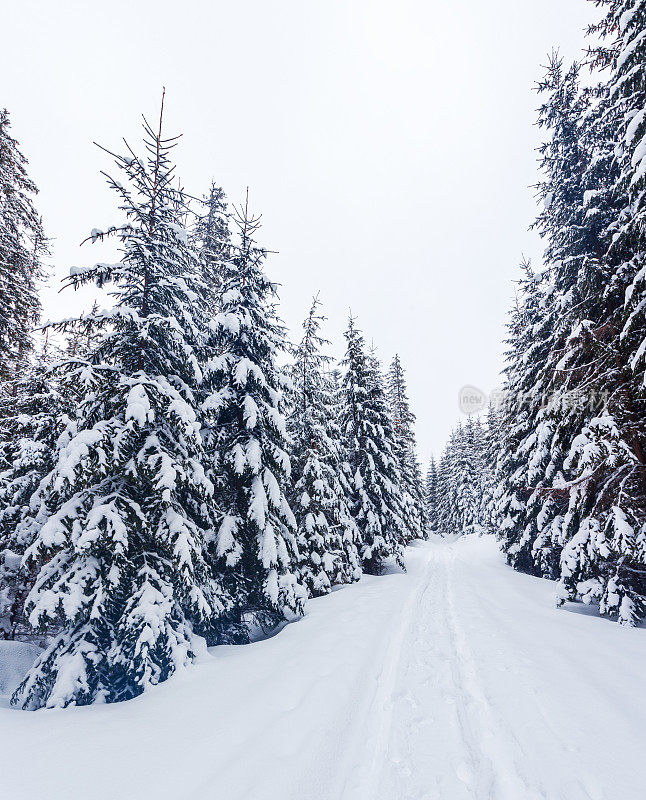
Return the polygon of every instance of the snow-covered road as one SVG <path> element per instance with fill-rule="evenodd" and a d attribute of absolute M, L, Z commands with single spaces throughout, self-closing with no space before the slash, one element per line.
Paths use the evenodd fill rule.
<path fill-rule="evenodd" d="M 585 606 L 553 607 L 554 584 L 515 573 L 505 566 L 493 539 L 469 537 L 452 542 L 438 539 L 408 549 L 408 573 L 369 578 L 309 604 L 307 616 L 270 639 L 249 646 L 215 648 L 204 662 L 145 696 L 125 704 L 50 712 L 24 713 L 0 709 L 1 796 L 27 800 L 114 800 L 463 800 L 643 800 L 646 781 L 646 693 L 644 689 L 646 629 L 627 630 L 586 612 Z"/>

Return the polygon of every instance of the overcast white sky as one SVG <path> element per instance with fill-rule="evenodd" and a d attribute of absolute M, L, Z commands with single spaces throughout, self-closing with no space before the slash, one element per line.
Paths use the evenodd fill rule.
<path fill-rule="evenodd" d="M 40 191 L 38 205 L 54 243 L 55 277 L 45 296 L 46 318 L 71 314 L 81 299 L 68 292 L 58 296 L 56 283 L 72 266 L 103 259 L 98 247 L 77 247 L 92 227 L 104 228 L 119 220 L 114 201 L 98 171 L 109 164 L 92 140 L 118 150 L 122 136 L 137 144 L 140 114 L 156 117 L 162 85 L 167 86 L 166 132 L 185 134 L 175 156 L 186 189 L 200 195 L 214 177 L 236 203 L 249 184 L 253 207 L 264 214 L 263 245 L 280 252 L 269 260 L 268 274 L 282 284 L 282 316 L 294 332 L 318 289 L 325 304 L 329 336 L 339 354 L 349 306 L 369 340 L 374 339 L 386 364 L 397 351 L 407 369 L 422 458 L 438 453 L 459 414 L 456 395 L 463 384 L 475 384 L 487 392 L 497 386 L 506 314 L 522 254 L 540 259 L 541 245 L 527 229 L 535 211 L 531 185 L 536 182 L 535 81 L 550 49 L 557 44 L 568 58 L 576 55 L 583 44 L 583 29 L 597 15 L 592 3 L 582 0 L 249 0 L 124 1 L 20 0 L 5 8 L 0 65 L 0 105 L 6 105 Z"/>

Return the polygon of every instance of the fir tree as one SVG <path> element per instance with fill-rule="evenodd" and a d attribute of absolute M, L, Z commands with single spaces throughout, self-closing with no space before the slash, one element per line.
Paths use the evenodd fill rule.
<path fill-rule="evenodd" d="M 398 494 L 401 478 L 394 449 L 394 437 L 378 365 L 366 355 L 363 336 L 355 325 L 354 319 L 350 317 L 346 333 L 347 349 L 344 361 L 342 431 L 344 435 L 351 503 L 350 508 L 359 532 L 360 554 L 364 571 L 370 574 L 381 574 L 386 558 L 393 557 L 403 567 L 403 541 L 406 537 Z"/>
<path fill-rule="evenodd" d="M 404 525 L 411 538 L 424 538 L 427 524 L 421 475 L 416 449 L 416 442 L 414 430 L 415 416 L 410 408 L 404 372 L 399 356 L 396 354 L 392 360 L 387 379 L 388 399 L 393 421 L 395 441 L 395 451 L 402 480 L 401 489 L 401 502 Z"/>
<path fill-rule="evenodd" d="M 582 346 L 581 331 L 602 313 L 600 301 L 608 281 L 607 269 L 600 257 L 600 216 L 595 208 L 598 198 L 589 179 L 590 165 L 599 164 L 597 148 L 589 135 L 590 93 L 579 89 L 579 69 L 577 63 L 564 73 L 561 58 L 553 56 L 538 90 L 547 97 L 539 112 L 539 126 L 549 134 L 547 140 L 540 148 L 543 179 L 538 186 L 538 196 L 544 207 L 534 224 L 546 242 L 545 259 L 546 266 L 544 298 L 540 324 L 542 349 L 533 348 L 543 366 L 538 376 L 546 401 L 537 416 L 536 430 L 524 450 L 530 468 L 529 481 L 533 488 L 528 504 L 527 539 L 533 539 L 532 555 L 537 573 L 552 578 L 559 575 L 562 544 L 576 534 L 577 515 L 568 514 L 568 500 L 573 496 L 567 486 L 569 477 L 566 460 L 573 441 L 597 411 L 589 406 L 595 390 L 583 376 L 589 369 L 590 353 L 587 345 Z"/>
<path fill-rule="evenodd" d="M 482 429 L 479 421 L 469 416 L 464 426 L 460 426 L 459 431 L 454 472 L 454 501 L 457 517 L 458 527 L 461 533 L 472 533 L 480 531 L 479 509 L 480 505 L 482 468 Z"/>
<path fill-rule="evenodd" d="M 259 226 L 259 219 L 250 217 L 246 206 L 235 219 L 240 233 L 240 243 L 231 247 L 231 257 L 224 263 L 220 311 L 214 319 L 213 356 L 206 370 L 206 380 L 211 389 L 203 404 L 207 428 L 213 431 L 219 462 L 218 502 L 223 513 L 214 546 L 215 564 L 233 604 L 219 635 L 221 641 L 244 641 L 248 639 L 248 622 L 253 621 L 269 626 L 301 614 L 305 591 L 297 581 L 296 568 L 300 557 L 296 537 L 296 522 L 286 496 L 290 483 L 289 440 L 282 408 L 285 385 L 277 361 L 285 349 L 284 334 L 274 308 L 276 288 L 262 272 L 266 252 L 255 245 L 253 238 Z"/>
<path fill-rule="evenodd" d="M 481 495 L 479 507 L 479 520 L 485 531 L 491 533 L 496 532 L 496 523 L 494 502 L 495 484 L 495 471 L 498 455 L 501 449 L 499 411 L 496 402 L 491 400 L 488 407 L 486 427 L 483 433 L 481 467 Z"/>
<path fill-rule="evenodd" d="M 533 510 L 543 497 L 541 473 L 545 460 L 544 453 L 537 459 L 528 457 L 537 440 L 536 431 L 540 423 L 547 387 L 546 382 L 548 375 L 544 367 L 551 341 L 549 317 L 546 313 L 546 300 L 551 291 L 548 277 L 534 273 L 527 262 L 523 265 L 524 277 L 519 283 L 519 290 L 508 328 L 508 345 L 503 392 L 504 401 L 500 413 L 500 424 L 505 433 L 501 440 L 495 469 L 494 516 L 498 522 L 498 530 L 508 562 L 517 569 L 532 574 L 541 574 L 541 570 L 534 558 L 533 548 L 536 534 L 532 520 L 536 518 Z"/>
<path fill-rule="evenodd" d="M 642 495 L 646 489 L 646 466 L 644 436 L 644 386 L 646 370 L 646 236 L 644 229 L 646 222 L 646 83 L 646 46 L 643 33 L 646 26 L 646 2 L 640 0 L 608 3 L 608 12 L 599 27 L 607 45 L 596 53 L 600 65 L 612 72 L 604 93 L 603 113 L 618 126 L 612 141 L 616 143 L 613 152 L 617 160 L 617 177 L 614 194 L 618 208 L 618 219 L 614 226 L 610 255 L 618 266 L 622 281 L 626 286 L 623 325 L 621 332 L 622 347 L 630 364 L 632 379 L 629 393 L 631 408 L 626 409 L 636 430 L 631 445 L 637 462 Z"/>
<path fill-rule="evenodd" d="M 448 441 L 440 457 L 437 470 L 438 474 L 437 481 L 437 500 L 436 509 L 438 530 L 443 535 L 449 534 L 454 532 L 454 522 L 452 516 L 452 506 L 451 499 L 453 490 L 452 485 L 453 453 L 455 446 L 455 431 L 452 431 Z"/>
<path fill-rule="evenodd" d="M 0 636 L 8 639 L 29 636 L 29 627 L 24 615 L 24 603 L 33 585 L 37 571 L 35 563 L 28 569 L 23 567 L 22 558 L 37 534 L 39 522 L 46 510 L 40 507 L 38 491 L 41 480 L 51 471 L 57 447 L 68 439 L 71 432 L 69 416 L 70 402 L 60 391 L 51 368 L 51 359 L 47 351 L 39 354 L 36 365 L 27 367 L 26 375 L 13 381 L 7 393 L 0 425 L 0 536 Z"/>
<path fill-rule="evenodd" d="M 432 456 L 430 461 L 425 483 L 425 492 L 426 516 L 428 523 L 428 529 L 432 532 L 439 532 L 438 491 L 438 473 L 435 460 Z"/>
<path fill-rule="evenodd" d="M 63 387 L 74 386 L 82 393 L 71 437 L 59 443 L 54 468 L 41 484 L 41 507 L 48 510 L 26 555 L 25 565 L 43 564 L 26 605 L 33 626 L 57 625 L 60 629 L 15 693 L 14 702 L 30 708 L 84 704 L 100 699 L 110 702 L 130 698 L 169 677 L 177 668 L 189 662 L 201 646 L 193 629 L 205 627 L 226 608 L 226 598 L 210 572 L 206 548 L 216 525 L 212 483 L 205 477 L 204 459 L 194 398 L 201 379 L 198 357 L 205 324 L 198 259 L 186 242 L 184 198 L 172 183 L 174 171 L 168 155 L 176 140 L 162 138 L 162 114 L 156 132 L 144 121 L 146 157 L 113 156 L 125 182 L 107 178 L 127 218 L 115 232 L 120 242 L 121 261 L 72 271 L 69 282 L 75 287 L 89 283 L 112 286 L 113 308 L 57 326 L 64 331 L 80 327 L 82 333 L 102 332 L 88 359 L 67 359 L 58 370 Z M 105 235 L 94 230 L 93 241 Z"/>
<path fill-rule="evenodd" d="M 361 573 L 356 543 L 357 531 L 347 506 L 346 495 L 341 479 L 340 431 L 334 419 L 333 386 L 326 372 L 330 359 L 320 351 L 326 343 L 320 334 L 320 326 L 324 318 L 318 313 L 319 301 L 315 297 L 310 312 L 303 325 L 304 335 L 294 354 L 293 379 L 293 409 L 289 419 L 293 450 L 292 463 L 293 477 L 292 506 L 296 517 L 298 541 L 302 560 L 297 570 L 311 597 L 328 593 L 333 585 L 357 580 Z"/>
<path fill-rule="evenodd" d="M 517 568 L 560 580 L 559 601 L 578 598 L 598 602 L 601 612 L 632 625 L 645 612 L 646 472 L 644 457 L 646 408 L 640 350 L 643 340 L 643 250 L 640 130 L 644 96 L 642 41 L 644 10 L 643 3 L 610 2 L 607 15 L 596 29 L 603 42 L 591 52 L 593 67 L 600 67 L 597 86 L 580 90 L 577 65 L 564 73 L 561 60 L 554 56 L 539 88 L 547 97 L 539 112 L 539 124 L 549 135 L 541 151 L 542 180 L 538 188 L 543 207 L 535 224 L 546 242 L 545 271 L 539 280 L 525 280 L 522 301 L 510 328 L 510 356 L 507 391 L 517 399 L 528 393 L 532 399 L 502 413 L 502 450 L 496 467 L 501 489 L 498 494 L 503 541 L 510 562 Z"/>
<path fill-rule="evenodd" d="M 27 161 L 18 148 L 18 143 L 9 133 L 10 124 L 9 115 L 6 109 L 0 109 L 0 379 L 6 380 L 17 377 L 17 369 L 26 362 L 26 358 L 33 345 L 31 333 L 40 316 L 40 304 L 37 288 L 43 272 L 41 260 L 47 249 L 41 221 L 34 207 L 32 198 L 37 192 L 36 186 L 28 176 L 26 169 Z"/>
<path fill-rule="evenodd" d="M 469 416 L 465 424 L 460 423 L 452 432 L 441 458 L 435 477 L 430 471 L 428 480 L 435 499 L 435 510 L 438 530 L 446 534 L 461 535 L 473 533 L 481 533 L 487 530 L 483 500 L 484 484 L 483 479 L 486 469 L 486 436 L 480 419 Z"/>
<path fill-rule="evenodd" d="M 587 289 L 575 310 L 578 323 L 567 343 L 566 355 L 561 363 L 591 400 L 589 409 L 571 430 L 569 451 L 565 462 L 569 500 L 562 537 L 565 544 L 561 561 L 561 600 L 581 598 L 599 602 L 600 612 L 632 625 L 646 613 L 646 462 L 646 397 L 644 393 L 643 334 L 644 283 L 643 184 L 643 147 L 638 133 L 643 126 L 644 82 L 644 3 L 611 2 L 598 30 L 603 41 L 593 54 L 597 65 L 608 74 L 594 89 L 595 107 L 583 129 L 590 154 L 584 177 L 586 215 L 595 245 L 579 268 L 578 284 Z"/>
<path fill-rule="evenodd" d="M 217 297 L 224 277 L 224 264 L 229 260 L 231 252 L 231 236 L 225 192 L 213 182 L 208 195 L 202 199 L 203 213 L 199 214 L 191 232 L 190 240 L 193 247 L 199 254 L 202 263 L 203 279 L 209 288 L 209 292 L 212 297 Z"/>
<path fill-rule="evenodd" d="M 516 308 L 511 318 L 505 392 L 507 403 L 499 418 L 504 431 L 496 471 L 499 487 L 496 513 L 509 562 L 518 569 L 547 577 L 558 576 L 561 545 L 568 534 L 564 529 L 567 495 L 564 462 L 571 443 L 585 422 L 580 403 L 571 402 L 580 392 L 580 374 L 575 365 L 577 357 L 571 343 L 587 306 L 593 314 L 588 298 L 601 295 L 604 278 L 598 267 L 598 247 L 594 236 L 598 224 L 588 208 L 594 193 L 586 193 L 583 177 L 591 156 L 581 127 L 588 110 L 589 94 L 580 92 L 578 64 L 564 72 L 561 58 L 554 53 L 538 89 L 546 98 L 539 111 L 539 124 L 549 135 L 540 149 L 543 178 L 537 187 L 542 209 L 534 225 L 546 242 L 545 257 L 546 269 L 537 275 L 526 263 Z"/>
<path fill-rule="evenodd" d="M 544 178 L 538 189 L 545 206 L 536 224 L 547 243 L 545 257 L 553 289 L 543 325 L 552 331 L 548 354 L 543 358 L 549 398 L 525 455 L 537 488 L 530 499 L 525 539 L 533 540 L 532 553 L 539 574 L 561 578 L 560 598 L 599 600 L 602 612 L 618 616 L 624 621 L 633 621 L 640 615 L 642 589 L 628 596 L 640 558 L 634 545 L 640 537 L 640 462 L 639 419 L 639 390 L 631 373 L 629 352 L 619 333 L 625 320 L 624 297 L 632 267 L 616 226 L 621 219 L 622 190 L 617 167 L 617 129 L 620 116 L 610 90 L 602 83 L 593 90 L 579 91 L 576 66 L 563 75 L 560 60 L 554 59 L 541 89 L 549 93 L 538 120 L 552 135 L 541 149 Z M 626 564 L 627 569 L 617 570 L 618 564 Z"/>

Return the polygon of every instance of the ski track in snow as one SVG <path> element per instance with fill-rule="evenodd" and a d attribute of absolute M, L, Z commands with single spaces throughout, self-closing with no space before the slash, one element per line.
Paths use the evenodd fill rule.
<path fill-rule="evenodd" d="M 401 797 L 423 800 L 430 798 L 500 798 L 505 800 L 527 796 L 527 787 L 508 753 L 509 741 L 501 734 L 485 692 L 479 681 L 472 655 L 456 617 L 453 588 L 454 550 L 445 548 L 431 561 L 429 589 L 423 593 L 408 643 L 404 667 L 401 672 L 396 700 L 397 706 L 396 722 L 391 733 L 392 749 L 384 748 L 380 754 L 385 773 L 381 791 L 367 796 L 386 798 Z M 438 770 L 437 760 L 428 754 L 442 752 L 442 769 Z"/>
<path fill-rule="evenodd" d="M 50 712 L 22 713 L 0 708 L 0 750 L 10 768 L 2 770 L 0 795 L 25 800 L 88 798 L 99 800 L 377 800 L 644 800 L 646 699 L 643 689 L 643 666 L 646 661 L 646 629 L 628 630 L 590 614 L 582 605 L 554 608 L 554 584 L 515 573 L 505 565 L 492 537 L 467 537 L 454 541 L 437 539 L 408 548 L 409 573 L 370 578 L 309 603 L 305 618 L 270 639 L 249 646 L 213 648 L 212 657 L 131 703 Z"/>

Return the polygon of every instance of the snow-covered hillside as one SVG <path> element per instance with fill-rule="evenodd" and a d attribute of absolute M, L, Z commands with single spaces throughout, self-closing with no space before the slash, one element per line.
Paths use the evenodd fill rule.
<path fill-rule="evenodd" d="M 9 769 L 2 769 L 2 795 L 20 800 L 63 800 L 90 797 L 94 800 L 202 800 L 315 800 L 539 800 L 640 800 L 646 775 L 643 757 L 646 699 L 643 689 L 643 665 L 646 661 L 646 629 L 624 629 L 574 604 L 558 611 L 551 601 L 555 584 L 518 574 L 505 566 L 492 537 L 417 543 L 407 551 L 408 572 L 368 578 L 308 603 L 306 616 L 272 638 L 249 645 L 213 648 L 198 666 L 177 675 L 148 694 L 126 703 L 32 713 L 0 709 L 0 750 Z"/>

